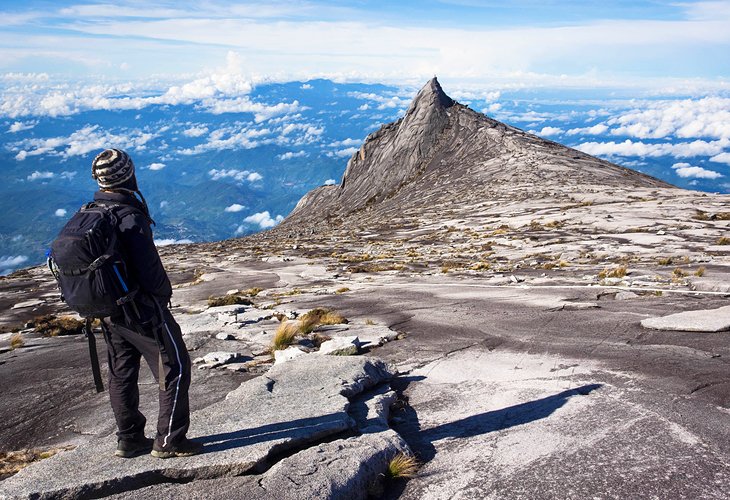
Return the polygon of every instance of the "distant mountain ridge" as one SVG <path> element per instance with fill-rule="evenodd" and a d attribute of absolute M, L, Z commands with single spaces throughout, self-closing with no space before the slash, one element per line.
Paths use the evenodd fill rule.
<path fill-rule="evenodd" d="M 674 188 L 674 186 L 655 178 L 522 131 L 477 112 L 448 97 L 435 76 L 417 94 L 403 118 L 385 125 L 367 137 L 363 145 L 350 159 L 340 185 L 318 187 L 301 199 L 283 225 L 304 220 L 347 216 L 367 208 L 382 216 L 419 208 L 448 207 L 463 201 L 471 201 L 505 185 L 526 190 L 525 195 L 532 189 L 534 194 L 553 185 L 607 186 L 623 188 Z"/>

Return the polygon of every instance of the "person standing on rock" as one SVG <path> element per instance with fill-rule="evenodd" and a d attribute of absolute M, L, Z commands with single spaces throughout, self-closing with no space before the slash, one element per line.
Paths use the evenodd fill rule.
<path fill-rule="evenodd" d="M 180 328 L 167 307 L 172 294 L 171 284 L 154 244 L 151 228 L 153 222 L 144 198 L 138 188 L 134 165 L 128 154 L 120 149 L 107 149 L 95 157 L 92 164 L 92 178 L 98 182 L 99 189 L 94 196 L 95 204 L 112 208 L 118 219 L 117 231 L 120 250 L 126 263 L 128 278 L 139 287 L 134 299 L 135 318 L 123 316 L 104 318 L 102 328 L 107 345 L 109 372 L 109 394 L 118 429 L 118 445 L 114 455 L 126 458 L 149 452 L 159 458 L 194 455 L 201 451 L 202 444 L 186 438 L 189 425 L 189 389 L 191 377 L 191 363 Z M 138 379 L 141 357 L 146 361 L 159 384 L 159 410 L 155 440 L 146 437 L 144 433 L 146 418 L 139 410 L 139 396 Z"/>

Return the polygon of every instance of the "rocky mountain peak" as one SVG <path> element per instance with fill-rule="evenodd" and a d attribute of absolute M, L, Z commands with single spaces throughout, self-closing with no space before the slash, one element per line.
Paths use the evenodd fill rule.
<path fill-rule="evenodd" d="M 359 151 L 350 158 L 340 185 L 319 188 L 304 196 L 288 219 L 315 223 L 333 217 L 364 216 L 366 208 L 368 216 L 381 219 L 408 211 L 416 215 L 440 207 L 469 206 L 509 193 L 519 196 L 539 197 L 541 193 L 565 192 L 564 197 L 570 197 L 569 191 L 583 191 L 588 186 L 622 188 L 672 187 L 662 181 L 525 132 L 490 118 L 456 102 L 447 95 L 434 76 L 417 94 L 402 118 L 386 125 L 368 136 Z"/>
<path fill-rule="evenodd" d="M 436 106 L 447 108 L 454 105 L 455 101 L 448 96 L 443 90 L 436 77 L 434 76 L 427 84 L 423 86 L 411 103 L 409 111 L 410 111 L 416 108 L 426 108 Z"/>

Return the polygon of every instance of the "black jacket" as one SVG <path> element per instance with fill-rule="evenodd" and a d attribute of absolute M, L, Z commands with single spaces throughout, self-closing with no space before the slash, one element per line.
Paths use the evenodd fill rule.
<path fill-rule="evenodd" d="M 97 191 L 94 196 L 94 201 L 105 206 L 129 206 L 138 210 L 124 210 L 118 227 L 121 246 L 130 275 L 138 284 L 143 296 L 150 295 L 144 298 L 153 299 L 163 306 L 169 302 L 172 294 L 171 284 L 162 263 L 154 243 L 151 227 L 151 221 L 143 204 L 131 194 L 115 192 Z"/>

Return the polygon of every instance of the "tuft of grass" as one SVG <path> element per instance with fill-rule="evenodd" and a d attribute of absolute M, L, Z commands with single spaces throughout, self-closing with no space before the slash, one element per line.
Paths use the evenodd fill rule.
<path fill-rule="evenodd" d="M 398 479 L 396 478 L 409 479 L 414 477 L 417 475 L 420 464 L 415 457 L 401 452 L 392 458 L 388 465 L 388 468 L 386 472 L 386 476 L 391 479 Z"/>
<path fill-rule="evenodd" d="M 324 308 L 315 308 L 304 314 L 300 319 L 300 331 L 305 334 L 311 333 L 318 325 L 327 325 L 344 324 L 348 323 L 348 320 L 340 314 Z"/>
<path fill-rule="evenodd" d="M 405 266 L 401 264 L 383 262 L 385 263 L 373 262 L 366 262 L 366 263 L 348 266 L 345 270 L 351 273 L 371 273 L 378 272 L 395 270 L 400 271 L 405 269 Z"/>
<path fill-rule="evenodd" d="M 48 458 L 62 451 L 67 451 L 73 449 L 73 446 L 63 446 L 65 447 L 55 448 L 43 451 L 29 449 L 17 451 L 0 451 L 0 481 L 9 477 L 15 474 L 32 463 L 36 461 Z"/>
<path fill-rule="evenodd" d="M 710 220 L 710 219 L 709 215 L 705 212 L 701 210 L 695 210 L 695 213 L 692 219 L 704 221 Z"/>
<path fill-rule="evenodd" d="M 294 322 L 284 321 L 278 328 L 272 341 L 272 351 L 285 349 L 293 344 L 296 337 L 299 333 L 299 324 Z"/>
<path fill-rule="evenodd" d="M 262 289 L 257 287 L 253 287 L 240 292 L 240 295 L 242 295 L 250 297 L 254 297 L 258 295 L 261 291 L 264 291 Z"/>
<path fill-rule="evenodd" d="M 658 264 L 663 266 L 667 266 L 672 264 L 673 263 L 673 259 L 670 257 L 664 257 L 658 259 Z"/>
<path fill-rule="evenodd" d="M 704 276 L 706 269 L 704 266 L 700 266 L 694 273 L 695 276 L 700 277 Z"/>
<path fill-rule="evenodd" d="M 715 219 L 718 220 L 730 220 L 730 212 L 717 212 L 719 213 L 715 214 Z"/>
<path fill-rule="evenodd" d="M 10 343 L 10 345 L 11 349 L 15 349 L 22 348 L 25 344 L 25 343 L 22 336 L 18 331 L 11 336 Z"/>
<path fill-rule="evenodd" d="M 489 270 L 491 267 L 490 263 L 482 261 L 475 264 L 470 267 L 471 271 L 472 270 L 478 271 Z"/>
<path fill-rule="evenodd" d="M 628 271 L 627 267 L 624 265 L 622 265 L 612 269 L 604 269 L 603 271 L 599 272 L 598 276 L 600 279 L 611 278 L 620 278 L 625 277 Z"/>
<path fill-rule="evenodd" d="M 681 268 L 678 267 L 673 270 L 672 274 L 675 278 L 679 278 L 687 276 L 688 273 L 681 269 Z"/>
<path fill-rule="evenodd" d="M 457 261 L 445 261 L 442 263 L 441 272 L 443 273 L 447 273 L 451 270 L 464 268 L 466 266 L 462 263 Z"/>
<path fill-rule="evenodd" d="M 726 237 L 722 236 L 724 237 L 720 237 L 716 242 L 717 245 L 730 245 L 730 238 Z"/>
<path fill-rule="evenodd" d="M 336 294 L 340 294 L 345 293 L 351 290 L 347 287 L 341 287 L 335 291 Z"/>
<path fill-rule="evenodd" d="M 365 322 L 365 324 L 371 326 L 376 324 L 375 321 L 371 320 L 372 319 L 367 319 Z"/>
<path fill-rule="evenodd" d="M 240 294 L 230 294 L 232 295 L 218 296 L 210 296 L 207 302 L 209 307 L 213 307 L 235 305 L 252 305 L 252 301 L 248 298 L 245 297 Z"/>
<path fill-rule="evenodd" d="M 83 334 L 84 322 L 73 317 L 67 316 L 56 317 L 55 315 L 46 315 L 44 316 L 39 316 L 30 321 L 28 326 L 35 329 L 35 331 L 46 337 Z"/>

